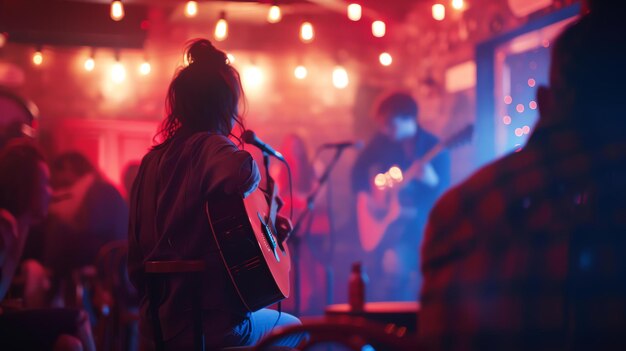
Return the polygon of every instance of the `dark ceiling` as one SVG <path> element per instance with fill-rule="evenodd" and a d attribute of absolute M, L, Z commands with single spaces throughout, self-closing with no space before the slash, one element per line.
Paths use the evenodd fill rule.
<path fill-rule="evenodd" d="M 96 46 L 126 48 L 141 48 L 146 37 L 145 27 L 141 23 L 147 19 L 149 11 L 154 7 L 171 11 L 185 4 L 186 0 L 123 0 L 125 7 L 125 19 L 116 23 L 109 18 L 110 0 L 0 0 L 0 32 L 8 32 L 10 41 L 35 44 Z M 428 1 L 426 0 L 358 0 L 364 8 L 364 14 L 390 21 L 402 21 L 414 6 Z M 336 14 L 344 11 L 349 1 L 339 0 L 278 0 L 278 3 L 288 8 L 297 8 L 298 14 L 309 12 Z M 198 1 L 199 5 L 238 7 L 238 2 L 243 7 L 255 3 L 269 4 L 273 0 L 232 0 L 230 1 Z"/>

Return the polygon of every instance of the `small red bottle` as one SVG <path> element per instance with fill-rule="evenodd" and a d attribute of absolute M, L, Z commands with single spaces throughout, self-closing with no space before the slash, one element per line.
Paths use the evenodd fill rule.
<path fill-rule="evenodd" d="M 352 311 L 363 311 L 365 303 L 365 291 L 367 283 L 368 278 L 363 271 L 361 262 L 356 262 L 352 264 L 352 268 L 351 273 L 349 279 L 349 285 L 348 290 L 349 294 L 348 299 L 349 304 Z"/>

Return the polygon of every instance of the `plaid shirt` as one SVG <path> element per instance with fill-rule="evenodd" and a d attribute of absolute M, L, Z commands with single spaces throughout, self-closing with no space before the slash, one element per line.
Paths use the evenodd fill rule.
<path fill-rule="evenodd" d="M 624 348 L 626 335 L 626 137 L 600 141 L 572 129 L 538 128 L 525 148 L 483 168 L 462 184 L 452 189 L 441 198 L 431 213 L 422 248 L 422 269 L 424 277 L 422 292 L 419 333 L 427 348 L 440 350 L 491 349 L 591 349 Z"/>

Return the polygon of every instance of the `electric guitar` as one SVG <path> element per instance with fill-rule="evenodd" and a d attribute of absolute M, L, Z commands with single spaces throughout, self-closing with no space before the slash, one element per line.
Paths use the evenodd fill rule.
<path fill-rule="evenodd" d="M 254 191 L 245 199 L 238 195 L 225 195 L 206 204 L 205 208 L 213 235 L 228 273 L 243 305 L 250 311 L 255 311 L 277 302 L 289 296 L 290 290 L 289 276 L 291 261 L 287 244 L 279 242 L 274 224 L 277 210 L 276 197 L 276 189 L 272 181 L 268 188 L 271 201 L 268 203 L 265 193 L 258 189 Z"/>
<path fill-rule="evenodd" d="M 371 252 L 381 244 L 390 225 L 400 219 L 405 211 L 409 217 L 416 215 L 402 208 L 398 198 L 400 190 L 407 181 L 417 178 L 420 170 L 428 172 L 429 163 L 442 151 L 470 140 L 473 133 L 473 125 L 469 125 L 458 132 L 435 145 L 418 160 L 403 172 L 399 167 L 394 166 L 384 173 L 378 174 L 372 182 L 375 188 L 370 192 L 358 192 L 357 197 L 357 219 L 360 243 L 365 252 Z"/>

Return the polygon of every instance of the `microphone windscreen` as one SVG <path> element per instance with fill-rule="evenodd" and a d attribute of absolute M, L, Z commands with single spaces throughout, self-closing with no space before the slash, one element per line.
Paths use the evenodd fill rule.
<path fill-rule="evenodd" d="M 246 143 L 251 144 L 255 142 L 256 137 L 255 133 L 251 130 L 245 130 L 241 135 L 242 140 Z"/>

